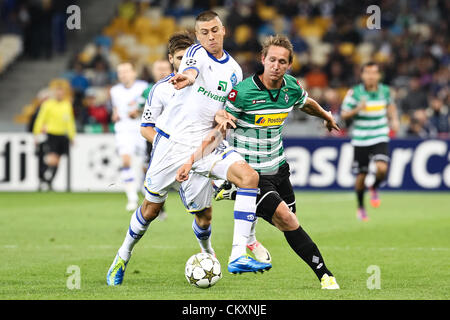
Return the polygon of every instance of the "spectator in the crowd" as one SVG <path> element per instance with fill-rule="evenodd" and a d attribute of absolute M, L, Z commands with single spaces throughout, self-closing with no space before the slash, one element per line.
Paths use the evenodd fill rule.
<path fill-rule="evenodd" d="M 84 94 L 84 91 L 91 85 L 86 77 L 85 78 L 83 65 L 81 62 L 77 61 L 74 63 L 74 67 L 73 74 L 70 81 L 72 89 L 74 90 L 75 94 Z"/>
<path fill-rule="evenodd" d="M 106 63 L 102 60 L 97 60 L 93 70 L 91 79 L 90 80 L 90 84 L 93 86 L 98 86 L 100 87 L 105 86 L 111 84 L 112 80 L 112 77 L 110 72 L 107 67 Z"/>
<path fill-rule="evenodd" d="M 324 88 L 328 86 L 328 81 L 326 73 L 322 71 L 320 67 L 317 65 L 312 65 L 310 70 L 305 76 L 306 83 L 309 89 L 310 88 L 316 88 L 314 87 Z"/>
<path fill-rule="evenodd" d="M 420 78 L 417 76 L 415 76 L 410 79 L 409 84 L 409 88 L 408 93 L 404 99 L 400 102 L 401 109 L 404 113 L 409 114 L 413 113 L 416 110 L 421 109 L 425 109 L 428 104 L 428 100 L 426 91 L 423 86 L 421 86 L 420 82 Z"/>
<path fill-rule="evenodd" d="M 347 78 L 346 73 L 343 67 L 343 64 L 338 60 L 334 60 L 328 65 L 327 72 L 326 70 L 328 77 L 328 85 L 333 88 L 344 87 L 346 86 L 347 82 Z"/>
<path fill-rule="evenodd" d="M 432 137 L 436 135 L 436 131 L 434 127 L 430 123 L 426 114 L 425 109 L 418 109 L 413 112 L 410 120 L 410 124 L 407 131 L 407 135 L 411 137 L 415 137 L 424 139 Z"/>
<path fill-rule="evenodd" d="M 110 119 L 110 115 L 105 104 L 98 101 L 95 88 L 92 87 L 88 89 L 87 88 L 84 100 L 83 99 L 83 104 L 85 108 L 83 113 L 85 118 L 84 120 L 84 124 L 101 124 L 103 132 L 109 132 L 108 126 Z"/>
<path fill-rule="evenodd" d="M 66 10 L 70 5 L 72 1 L 66 0 L 55 0 L 51 3 L 53 3 L 52 31 L 54 49 L 57 53 L 61 54 L 66 51 Z"/>
<path fill-rule="evenodd" d="M 438 97 L 432 97 L 431 99 L 430 106 L 427 110 L 427 116 L 428 114 L 430 124 L 431 124 L 436 132 L 438 138 L 448 138 L 450 131 L 450 117 L 449 113 L 448 106 L 444 105 L 442 100 Z"/>
<path fill-rule="evenodd" d="M 74 64 L 74 68 L 73 73 L 70 78 L 70 83 L 74 94 L 73 107 L 76 119 L 78 123 L 82 123 L 82 108 L 83 110 L 82 102 L 84 95 L 85 91 L 90 85 L 89 81 L 85 75 L 83 65 L 81 62 L 77 61 Z"/>

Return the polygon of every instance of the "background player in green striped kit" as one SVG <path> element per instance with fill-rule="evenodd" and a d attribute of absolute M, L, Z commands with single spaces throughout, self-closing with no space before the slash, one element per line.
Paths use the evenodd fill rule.
<path fill-rule="evenodd" d="M 343 102 L 341 109 L 341 116 L 344 121 L 353 121 L 353 127 L 351 132 L 352 140 L 351 142 L 354 147 L 354 165 L 357 172 L 355 184 L 355 190 L 358 202 L 357 217 L 363 221 L 367 221 L 368 217 L 364 206 L 365 180 L 368 170 L 370 160 L 375 161 L 376 169 L 375 182 L 369 189 L 371 196 L 371 205 L 377 208 L 380 204 L 377 190 L 386 177 L 389 159 L 388 145 L 389 139 L 389 125 L 394 132 L 398 131 L 399 124 L 396 106 L 393 102 L 391 97 L 390 88 L 386 85 L 379 82 L 381 77 L 379 70 L 379 66 L 373 62 L 369 62 L 362 67 L 361 77 L 362 83 L 355 86 L 349 90 Z"/>
<path fill-rule="evenodd" d="M 292 45 L 287 37 L 278 35 L 266 39 L 263 45 L 261 61 L 264 67 L 264 72 L 248 78 L 236 85 L 229 95 L 225 110 L 220 110 L 216 115 L 216 123 L 225 124 L 231 120 L 235 122 L 234 126 L 235 130 L 230 134 L 229 142 L 260 175 L 258 187 L 260 192 L 257 198 L 257 206 L 256 215 L 263 218 L 283 232 L 288 243 L 295 252 L 307 263 L 317 276 L 323 289 L 340 289 L 334 276 L 326 267 L 322 256 L 316 245 L 300 225 L 296 216 L 295 197 L 289 178 L 290 174 L 283 149 L 281 133 L 285 119 L 293 108 L 299 108 L 306 113 L 324 119 L 328 130 L 340 130 L 330 113 L 325 111 L 317 102 L 308 97 L 307 93 L 295 78 L 285 74 L 292 64 L 293 56 L 293 50 Z M 181 177 L 185 175 L 187 170 L 181 167 L 179 171 Z"/>

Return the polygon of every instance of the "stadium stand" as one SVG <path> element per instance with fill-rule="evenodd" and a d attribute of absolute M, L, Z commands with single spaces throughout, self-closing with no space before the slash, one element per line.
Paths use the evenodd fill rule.
<path fill-rule="evenodd" d="M 449 120 L 448 107 L 450 103 L 449 85 L 450 77 L 449 63 L 448 26 L 449 2 L 442 0 L 414 1 L 289 1 L 250 0 L 240 1 L 138 1 L 124 0 L 117 6 L 116 15 L 93 40 L 86 44 L 70 62 L 65 76 L 72 84 L 77 93 L 74 104 L 80 129 L 87 132 L 108 132 L 112 127 L 87 115 L 84 100 L 88 91 L 90 102 L 110 110 L 107 88 L 115 82 L 114 68 L 122 60 L 133 60 L 143 79 L 152 82 L 148 71 L 151 64 L 166 55 L 166 41 L 174 31 L 192 28 L 196 14 L 205 9 L 211 9 L 217 11 L 226 25 L 228 34 L 225 43 L 225 49 L 230 52 L 241 65 L 246 77 L 259 68 L 258 59 L 261 39 L 268 35 L 282 33 L 288 35 L 293 42 L 295 55 L 291 73 L 303 83 L 311 96 L 338 116 L 340 103 L 348 89 L 359 81 L 360 66 L 370 60 L 376 61 L 381 67 L 385 83 L 391 85 L 401 116 L 401 129 L 398 136 L 414 135 L 420 131 L 422 136 L 449 137 Z M 302 113 L 293 113 L 285 133 L 299 135 L 319 131 L 310 129 L 321 125 L 315 120 L 307 120 Z M 379 5 L 382 13 L 380 30 L 368 29 L 366 8 L 373 4 Z M 29 113 L 24 107 L 21 118 L 24 122 Z"/>

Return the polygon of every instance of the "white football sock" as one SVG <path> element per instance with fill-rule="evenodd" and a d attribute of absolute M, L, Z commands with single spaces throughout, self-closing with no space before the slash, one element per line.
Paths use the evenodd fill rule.
<path fill-rule="evenodd" d="M 120 173 L 122 182 L 123 182 L 126 195 L 127 196 L 128 202 L 137 202 L 138 200 L 138 195 L 137 191 L 135 175 L 131 167 L 123 167 Z"/>
<path fill-rule="evenodd" d="M 246 254 L 246 245 L 247 245 L 253 223 L 256 217 L 256 200 L 258 189 L 242 188 L 238 188 L 234 208 L 234 230 L 232 250 L 231 252 L 230 261 L 234 260 L 241 256 Z"/>
<path fill-rule="evenodd" d="M 192 224 L 192 228 L 200 246 L 202 250 L 208 253 L 214 254 L 214 251 L 211 245 L 211 225 L 207 226 L 209 227 L 205 229 L 203 229 L 199 226 L 198 225 L 196 220 L 194 217 L 194 220 Z"/>
<path fill-rule="evenodd" d="M 142 215 L 141 208 L 140 206 L 136 211 L 132 214 L 128 231 L 126 235 L 123 243 L 118 252 L 120 257 L 126 261 L 128 261 L 131 255 L 131 253 L 135 245 L 140 239 L 144 234 L 149 227 L 150 221 L 145 220 Z"/>

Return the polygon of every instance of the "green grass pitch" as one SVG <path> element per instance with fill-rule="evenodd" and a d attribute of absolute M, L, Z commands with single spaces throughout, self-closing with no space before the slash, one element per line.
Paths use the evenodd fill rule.
<path fill-rule="evenodd" d="M 222 266 L 223 277 L 213 288 L 201 289 L 190 286 L 184 278 L 184 266 L 187 259 L 200 249 L 191 228 L 192 216 L 185 211 L 177 194 L 171 194 L 167 203 L 168 219 L 164 221 L 155 220 L 136 247 L 127 268 L 124 284 L 118 287 L 107 287 L 105 275 L 128 228 L 130 214 L 125 212 L 125 194 L 0 193 L 0 299 L 147 299 L 230 300 L 247 299 L 251 300 L 286 299 L 294 300 L 317 299 L 450 299 L 450 197 L 448 193 L 396 193 L 381 192 L 382 206 L 377 209 L 368 208 L 370 222 L 359 222 L 355 216 L 355 198 L 352 192 L 298 192 L 297 197 L 297 212 L 301 224 L 316 243 L 324 256 L 327 266 L 335 275 L 341 287 L 339 291 L 321 291 L 319 282 L 312 271 L 288 246 L 282 233 L 260 218 L 257 229 L 257 238 L 270 250 L 273 260 L 273 269 L 263 274 L 232 275 L 226 271 L 228 256 L 231 249 L 233 218 L 233 201 L 214 202 L 212 242 Z M 72 264 L 80 268 L 81 288 L 69 290 L 67 284 L 70 275 L 67 271 Z M 373 274 L 367 272 L 369 266 L 379 266 L 381 289 L 368 290 L 367 281 Z"/>

